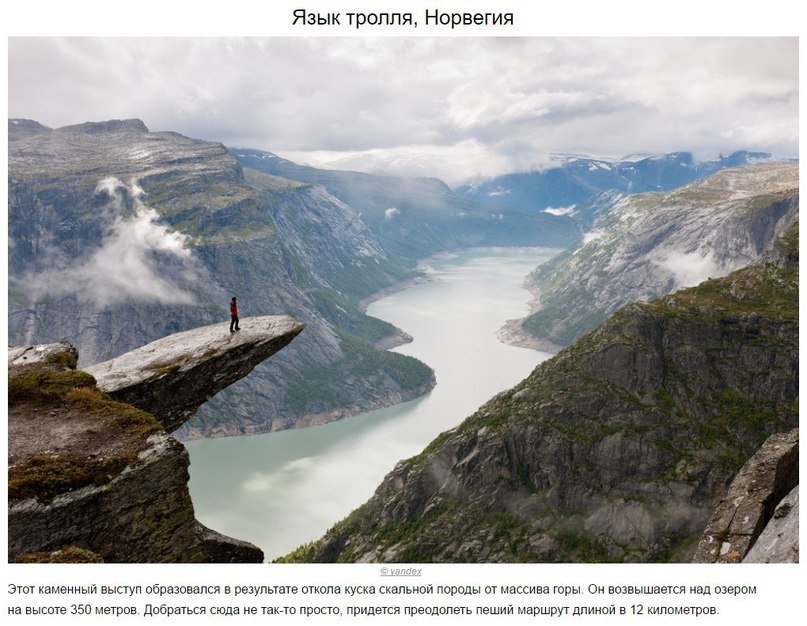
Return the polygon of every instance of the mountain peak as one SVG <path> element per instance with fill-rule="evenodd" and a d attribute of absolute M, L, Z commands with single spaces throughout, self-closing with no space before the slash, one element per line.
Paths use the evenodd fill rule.
<path fill-rule="evenodd" d="M 106 132 L 123 131 L 150 132 L 142 120 L 135 118 L 131 119 L 115 119 L 98 122 L 87 122 L 80 124 L 61 127 L 59 130 L 63 130 L 94 134 Z"/>
<path fill-rule="evenodd" d="M 34 120 L 22 118 L 9 118 L 8 123 L 9 131 L 15 130 L 20 131 L 22 130 L 32 132 L 39 132 L 51 129 Z"/>

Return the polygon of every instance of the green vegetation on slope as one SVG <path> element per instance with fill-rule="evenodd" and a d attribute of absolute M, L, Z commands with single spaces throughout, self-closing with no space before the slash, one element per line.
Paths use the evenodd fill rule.
<path fill-rule="evenodd" d="M 351 388 L 362 388 L 364 397 L 382 397 L 385 389 L 390 389 L 390 380 L 404 396 L 413 397 L 428 390 L 433 384 L 433 370 L 415 358 L 393 352 L 377 350 L 356 336 L 345 332 L 340 332 L 340 342 L 345 356 L 343 360 L 308 370 L 291 379 L 283 403 L 291 410 L 302 414 L 323 412 L 334 406 L 350 406 L 351 397 L 346 388 L 333 386 L 332 380 L 345 380 Z"/>
<path fill-rule="evenodd" d="M 32 497 L 46 503 L 57 495 L 83 487 L 107 483 L 136 461 L 138 452 L 145 447 L 148 436 L 162 429 L 152 415 L 128 405 L 111 400 L 97 388 L 93 376 L 82 371 L 62 370 L 58 357 L 43 363 L 9 368 L 9 416 L 10 428 L 23 423 L 29 423 L 40 431 L 45 440 L 38 448 L 17 454 L 14 450 L 15 445 L 26 445 L 26 441 L 13 441 L 10 456 L 15 457 L 8 470 L 8 496 L 11 501 Z M 47 442 L 53 433 L 60 433 L 55 441 Z M 107 446 L 99 446 L 100 441 L 113 442 Z"/>
<path fill-rule="evenodd" d="M 579 562 L 680 560 L 698 538 L 714 503 L 732 476 L 771 433 L 791 429 L 798 419 L 798 228 L 795 224 L 757 264 L 652 302 L 626 305 L 599 327 L 541 365 L 518 386 L 494 398 L 456 428 L 440 435 L 420 454 L 396 466 L 371 499 L 319 539 L 283 558 L 292 561 L 514 562 L 523 561 Z"/>

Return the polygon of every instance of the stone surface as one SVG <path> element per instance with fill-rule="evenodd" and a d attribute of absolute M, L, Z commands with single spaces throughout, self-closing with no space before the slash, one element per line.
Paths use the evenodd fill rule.
<path fill-rule="evenodd" d="M 799 563 L 799 489 L 797 485 L 778 505 L 773 516 L 746 556 L 743 561 L 749 563 Z"/>
<path fill-rule="evenodd" d="M 193 416 L 199 407 L 218 392 L 244 377 L 257 365 L 290 343 L 303 329 L 304 325 L 288 316 L 261 316 L 241 319 L 241 331 L 230 333 L 228 323 L 216 324 L 171 335 L 107 361 L 84 369 L 95 377 L 99 388 L 114 398 L 156 415 L 167 431 L 172 432 Z"/>
<path fill-rule="evenodd" d="M 263 562 L 263 552 L 252 544 L 248 542 L 232 538 L 212 530 L 197 521 L 196 526 L 196 539 L 201 555 L 200 561 L 211 563 L 240 563 Z"/>
<path fill-rule="evenodd" d="M 798 448 L 799 434 L 797 428 L 789 432 L 772 434 L 748 461 L 733 480 L 726 495 L 722 498 L 706 528 L 693 557 L 693 562 L 707 562 L 734 563 L 741 562 L 775 515 L 776 506 L 798 485 L 799 457 Z M 778 533 L 773 527 L 771 533 Z M 764 552 L 760 547 L 759 556 Z"/>
<path fill-rule="evenodd" d="M 78 360 L 78 351 L 74 345 L 66 341 L 51 344 L 42 344 L 30 346 L 20 346 L 10 347 L 8 351 L 8 365 L 13 366 L 45 362 L 51 356 L 61 353 L 65 353 Z"/>
<path fill-rule="evenodd" d="M 73 370 L 77 350 L 67 343 L 10 349 L 8 430 L 9 434 L 9 559 L 30 562 L 86 557 L 111 562 L 262 562 L 264 553 L 252 544 L 227 537 L 201 525 L 195 518 L 188 488 L 189 455 L 183 445 L 160 427 L 176 425 L 214 393 L 248 374 L 253 367 L 291 342 L 305 326 L 286 315 L 242 319 L 241 330 L 230 334 L 228 324 L 220 324 L 172 335 L 106 363 L 94 372 L 97 379 L 85 372 Z"/>
<path fill-rule="evenodd" d="M 107 484 L 87 487 L 60 495 L 45 503 L 32 498 L 9 503 L 9 561 L 28 553 L 55 551 L 69 545 L 93 552 L 108 562 L 227 562 L 232 561 L 261 562 L 263 553 L 255 546 L 199 532 L 187 486 L 189 458 L 184 446 L 169 435 L 162 433 L 151 436 L 149 447 L 139 453 L 138 460 Z"/>

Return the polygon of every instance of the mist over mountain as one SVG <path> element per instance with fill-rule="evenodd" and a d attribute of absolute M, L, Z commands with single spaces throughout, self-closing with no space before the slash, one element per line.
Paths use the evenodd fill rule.
<path fill-rule="evenodd" d="M 530 287 L 538 295 L 539 309 L 522 323 L 525 330 L 556 345 L 567 345 L 584 333 L 594 328 L 617 308 L 635 300 L 647 300 L 727 274 L 754 261 L 797 219 L 799 211 L 799 166 L 791 163 L 766 163 L 724 170 L 666 193 L 654 192 L 616 197 L 578 246 L 565 251 L 537 269 L 529 279 Z"/>
<path fill-rule="evenodd" d="M 362 314 L 360 302 L 374 293 L 415 276 L 418 259 L 452 248 L 498 245 L 569 247 L 579 242 L 587 217 L 606 216 L 629 187 L 673 185 L 707 170 L 766 157 L 758 153 L 737 153 L 712 164 L 696 164 L 686 152 L 618 164 L 572 158 L 561 168 L 534 175 L 514 175 L 506 180 L 532 180 L 516 196 L 529 194 L 536 202 L 513 208 L 497 198 L 514 195 L 499 185 L 460 190 L 465 198 L 436 178 L 401 178 L 304 167 L 262 150 L 234 149 L 168 132 L 150 133 L 141 120 L 111 120 L 51 129 L 33 120 L 9 119 L 9 334 L 11 343 L 26 344 L 71 339 L 78 345 L 83 365 L 101 361 L 175 331 L 228 318 L 225 303 L 236 293 L 245 314 L 289 313 L 308 324 L 305 332 L 281 359 L 265 364 L 203 409 L 181 434 L 194 437 L 258 432 L 326 421 L 418 395 L 433 385 L 427 367 L 407 357 L 375 350 L 372 345 L 400 341 L 402 336 L 390 325 Z M 572 193 L 588 199 L 575 210 L 536 211 L 535 206 L 563 207 Z"/>
<path fill-rule="evenodd" d="M 419 395 L 433 384 L 430 368 L 410 357 L 374 350 L 373 343 L 398 335 L 393 326 L 362 314 L 357 301 L 414 274 L 409 264 L 389 256 L 353 210 L 319 186 L 284 180 L 254 171 L 248 173 L 218 144 L 190 139 L 174 133 L 152 133 L 138 120 L 115 120 L 50 130 L 33 121 L 9 120 L 9 342 L 19 345 L 70 339 L 79 347 L 83 366 L 105 360 L 173 332 L 228 319 L 227 301 L 237 294 L 242 316 L 290 312 L 308 326 L 283 359 L 267 363 L 206 406 L 182 434 L 191 437 L 263 431 L 325 421 Z"/>
<path fill-rule="evenodd" d="M 773 160 L 771 153 L 738 151 L 713 161 L 697 162 L 689 151 L 620 160 L 599 159 L 581 156 L 558 156 L 559 165 L 535 172 L 509 174 L 461 186 L 454 190 L 458 195 L 491 207 L 506 207 L 523 210 L 577 216 L 585 227 L 592 222 L 590 203 L 593 197 L 607 190 L 617 191 L 626 194 L 673 189 L 726 168 Z"/>
<path fill-rule="evenodd" d="M 413 261 L 450 248 L 480 246 L 542 246 L 565 247 L 579 241 L 579 228 L 571 218 L 507 208 L 490 208 L 452 192 L 446 184 L 435 178 L 400 178 L 347 171 L 318 169 L 296 164 L 264 150 L 230 149 L 231 154 L 244 166 L 277 176 L 323 186 L 332 194 L 358 211 L 367 226 L 390 253 Z"/>
<path fill-rule="evenodd" d="M 70 339 L 77 345 L 84 365 L 102 361 L 170 333 L 227 318 L 226 302 L 237 294 L 243 315 L 290 313 L 308 325 L 301 339 L 278 360 L 265 364 L 204 407 L 179 433 L 187 437 L 250 433 L 320 423 L 420 395 L 434 383 L 427 367 L 407 357 L 373 348 L 406 339 L 395 328 L 361 313 L 361 300 L 416 275 L 417 262 L 425 256 L 453 248 L 490 245 L 542 245 L 562 248 L 579 240 L 579 227 L 569 218 L 507 210 L 492 210 L 457 196 L 438 179 L 403 179 L 305 168 L 260 151 L 235 151 L 238 161 L 222 146 L 169 132 L 150 132 L 141 120 L 107 120 L 51 129 L 33 120 L 9 120 L 9 334 L 12 344 L 28 344 Z"/>

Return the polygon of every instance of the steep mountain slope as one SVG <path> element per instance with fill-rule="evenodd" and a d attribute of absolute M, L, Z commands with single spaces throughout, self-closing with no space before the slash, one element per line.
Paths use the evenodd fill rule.
<path fill-rule="evenodd" d="M 591 197 L 607 190 L 615 190 L 624 193 L 670 190 L 729 167 L 751 164 L 771 159 L 771 154 L 741 151 L 715 161 L 695 162 L 692 153 L 678 152 L 642 158 L 611 160 L 572 156 L 560 157 L 561 165 L 537 172 L 509 174 L 455 189 L 458 195 L 492 207 L 507 207 L 531 211 L 543 211 L 547 209 L 573 215 L 585 224 L 590 224 L 586 204 Z"/>
<path fill-rule="evenodd" d="M 412 262 L 447 248 L 498 245 L 523 245 L 564 247 L 579 241 L 579 230 L 571 218 L 525 211 L 492 209 L 456 195 L 440 180 L 431 178 L 407 179 L 345 171 L 318 169 L 299 165 L 266 151 L 231 148 L 231 152 L 243 166 L 285 178 L 322 185 L 332 194 L 361 213 L 362 219 L 387 250 Z"/>
<path fill-rule="evenodd" d="M 291 554 L 288 561 L 617 561 L 686 560 L 731 477 L 772 432 L 791 430 L 798 418 L 798 227 L 796 223 L 757 264 L 654 301 L 625 306 L 600 327 L 537 368 L 518 386 L 493 398 L 458 427 L 439 436 L 420 455 L 398 464 L 368 501 L 319 540 Z"/>
<path fill-rule="evenodd" d="M 537 269 L 530 279 L 532 289 L 539 294 L 540 310 L 523 321 L 523 327 L 534 335 L 560 345 L 567 345 L 602 321 L 617 308 L 629 302 L 657 297 L 681 288 L 695 285 L 709 277 L 720 277 L 753 261 L 795 220 L 798 213 L 798 164 L 762 164 L 726 170 L 668 193 L 650 193 L 627 196 L 617 201 L 586 236 L 582 244 L 559 255 Z"/>
<path fill-rule="evenodd" d="M 281 363 L 267 363 L 201 411 L 197 420 L 183 429 L 184 436 L 234 434 L 292 427 L 305 417 L 307 422 L 324 421 L 418 395 L 434 384 L 430 369 L 413 359 L 373 349 L 372 344 L 397 332 L 390 325 L 362 314 L 358 300 L 413 274 L 403 263 L 390 259 L 354 211 L 317 185 L 301 184 L 254 172 L 247 175 L 222 146 L 166 132 L 152 133 L 138 119 L 92 123 L 52 130 L 30 121 L 9 120 L 9 335 L 11 343 L 28 344 L 69 338 L 78 346 L 84 365 L 104 360 L 176 331 L 227 319 L 226 304 L 232 295 L 238 295 L 242 315 L 291 314 L 308 327 Z"/>

